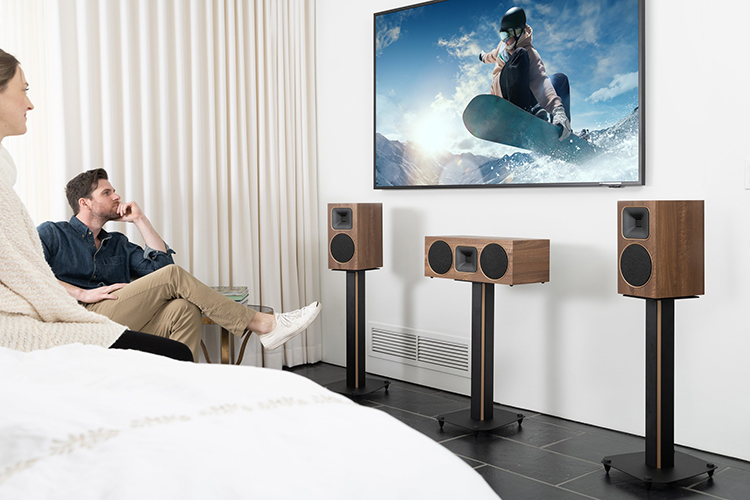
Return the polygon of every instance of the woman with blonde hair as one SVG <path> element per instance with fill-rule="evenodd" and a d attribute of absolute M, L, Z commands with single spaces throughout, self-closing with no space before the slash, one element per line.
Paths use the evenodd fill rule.
<path fill-rule="evenodd" d="M 28 83 L 18 60 L 0 48 L 0 347 L 26 351 L 45 349 L 64 344 L 81 343 L 113 348 L 135 349 L 187 361 L 194 360 L 190 349 L 180 342 L 139 332 L 133 332 L 101 315 L 88 311 L 69 295 L 58 281 L 45 260 L 37 230 L 24 205 L 13 189 L 16 179 L 16 167 L 11 156 L 2 143 L 6 137 L 25 134 L 27 130 L 27 113 L 35 108 L 28 97 Z"/>

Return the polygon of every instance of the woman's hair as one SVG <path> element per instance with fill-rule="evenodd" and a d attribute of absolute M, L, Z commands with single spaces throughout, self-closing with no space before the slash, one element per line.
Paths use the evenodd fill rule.
<path fill-rule="evenodd" d="M 0 49 L 0 92 L 5 90 L 9 82 L 15 75 L 19 62 L 14 56 Z"/>
<path fill-rule="evenodd" d="M 81 173 L 69 181 L 65 189 L 66 196 L 75 216 L 78 214 L 80 209 L 78 202 L 79 198 L 84 198 L 91 199 L 93 191 L 97 188 L 100 179 L 108 180 L 107 172 L 104 169 L 98 168 Z"/>

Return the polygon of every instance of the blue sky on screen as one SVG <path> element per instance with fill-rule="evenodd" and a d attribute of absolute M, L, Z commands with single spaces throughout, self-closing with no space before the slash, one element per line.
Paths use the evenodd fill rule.
<path fill-rule="evenodd" d="M 489 52 L 499 44 L 498 29 L 502 15 L 513 5 L 524 8 L 528 23 L 534 31 L 532 43 L 540 54 L 549 74 L 563 72 L 570 79 L 572 127 L 577 132 L 584 128 L 598 130 L 612 125 L 632 112 L 638 105 L 638 0 L 518 0 L 514 2 L 479 0 L 448 0 L 376 16 L 375 35 L 376 74 L 376 131 L 393 140 L 417 142 L 427 149 L 442 149 L 454 152 L 497 153 L 497 146 L 473 138 L 465 129 L 461 120 L 462 111 L 474 95 L 489 93 L 494 64 L 482 64 L 477 56 L 482 51 Z"/>

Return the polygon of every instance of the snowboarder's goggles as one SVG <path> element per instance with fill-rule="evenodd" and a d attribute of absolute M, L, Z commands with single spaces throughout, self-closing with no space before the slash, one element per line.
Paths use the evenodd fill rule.
<path fill-rule="evenodd" d="M 499 30 L 500 37 L 501 41 L 505 42 L 508 39 L 512 37 L 519 38 L 523 32 L 522 26 L 517 28 L 511 28 L 507 30 L 503 31 L 504 30 Z"/>

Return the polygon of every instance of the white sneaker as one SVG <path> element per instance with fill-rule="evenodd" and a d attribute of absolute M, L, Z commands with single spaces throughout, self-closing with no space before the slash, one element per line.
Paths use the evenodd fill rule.
<path fill-rule="evenodd" d="M 306 329 L 315 319 L 321 310 L 321 305 L 317 300 L 309 305 L 300 309 L 285 313 L 275 314 L 277 325 L 275 329 L 267 334 L 259 335 L 260 341 L 267 350 L 272 350 L 277 348 Z"/>

